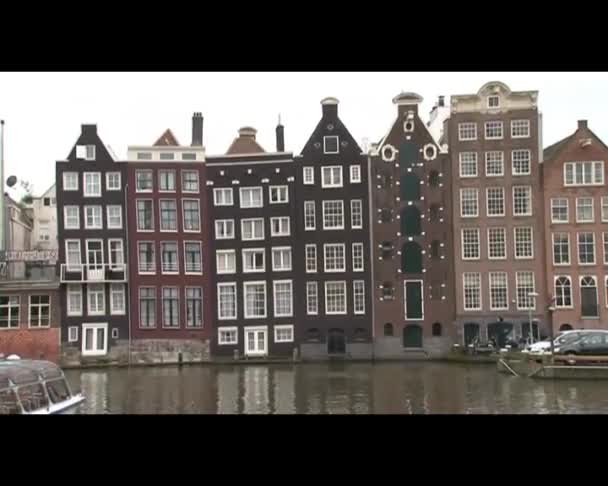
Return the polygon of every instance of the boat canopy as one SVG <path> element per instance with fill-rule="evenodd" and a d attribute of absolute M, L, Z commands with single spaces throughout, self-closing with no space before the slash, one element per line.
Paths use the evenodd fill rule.
<path fill-rule="evenodd" d="M 6 388 L 10 387 L 9 380 L 15 385 L 24 385 L 30 383 L 38 383 L 41 379 L 45 381 L 63 377 L 63 373 L 60 367 L 53 363 L 48 361 L 32 360 L 11 360 L 9 361 L 0 361 L 0 389 Z"/>

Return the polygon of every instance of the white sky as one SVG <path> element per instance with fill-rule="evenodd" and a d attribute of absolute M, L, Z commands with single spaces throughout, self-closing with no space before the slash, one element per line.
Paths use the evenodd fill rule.
<path fill-rule="evenodd" d="M 330 95 L 340 99 L 339 115 L 359 144 L 365 136 L 373 143 L 384 135 L 393 121 L 396 108 L 390 100 L 401 91 L 414 91 L 424 98 L 420 113 L 425 121 L 438 96 L 474 93 L 486 82 L 496 80 L 504 82 L 513 90 L 538 90 L 544 126 L 543 139 L 545 147 L 570 134 L 576 127 L 577 119 L 588 119 L 590 128 L 600 137 L 608 141 L 608 118 L 605 114 L 608 103 L 608 73 L 588 73 L 402 72 L 333 73 L 329 72 L 129 73 L 0 73 L 0 118 L 5 119 L 5 178 L 12 174 L 31 182 L 38 196 L 53 183 L 55 161 L 65 158 L 79 134 L 81 123 L 96 123 L 102 140 L 111 147 L 119 158 L 125 159 L 127 146 L 152 144 L 166 128 L 171 128 L 181 144 L 189 145 L 191 141 L 191 116 L 194 111 L 201 111 L 204 117 L 204 143 L 208 154 L 224 154 L 241 126 L 250 125 L 258 129 L 258 141 L 268 151 L 275 151 L 275 129 L 279 112 L 285 129 L 286 150 L 299 153 L 321 117 L 320 100 Z"/>

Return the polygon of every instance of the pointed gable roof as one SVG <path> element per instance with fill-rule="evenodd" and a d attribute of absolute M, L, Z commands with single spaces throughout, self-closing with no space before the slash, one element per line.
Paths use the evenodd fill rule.
<path fill-rule="evenodd" d="M 159 138 L 154 144 L 154 146 L 180 146 L 180 145 L 176 138 L 170 129 L 167 129 Z"/>
<path fill-rule="evenodd" d="M 252 127 L 241 127 L 238 132 L 239 136 L 232 142 L 226 153 L 227 155 L 236 154 L 248 154 L 265 153 L 265 150 L 257 143 L 256 138 L 257 130 Z"/>
<path fill-rule="evenodd" d="M 549 146 L 543 150 L 543 160 L 549 160 L 555 157 L 565 149 L 569 144 L 580 136 L 582 131 L 588 132 L 601 146 L 608 150 L 608 146 L 587 126 L 587 120 L 579 120 L 577 130 L 570 135 Z"/>

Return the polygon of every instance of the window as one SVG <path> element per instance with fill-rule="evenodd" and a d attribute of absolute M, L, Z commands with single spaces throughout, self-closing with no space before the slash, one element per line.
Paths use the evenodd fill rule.
<path fill-rule="evenodd" d="M 292 281 L 290 280 L 273 281 L 273 288 L 274 294 L 273 298 L 274 306 L 274 317 L 291 317 L 293 314 L 293 296 Z"/>
<path fill-rule="evenodd" d="M 564 186 L 604 185 L 604 161 L 596 161 L 594 162 L 568 162 L 564 164 Z"/>
<path fill-rule="evenodd" d="M 569 233 L 552 233 L 553 245 L 553 265 L 570 265 Z"/>
<path fill-rule="evenodd" d="M 233 206 L 233 188 L 213 188 L 214 200 L 214 206 Z"/>
<path fill-rule="evenodd" d="M 76 159 L 95 160 L 95 145 L 76 145 Z"/>
<path fill-rule="evenodd" d="M 597 282 L 595 276 L 584 276 L 580 278 L 581 304 L 581 318 L 594 318 L 599 317 L 598 301 Z"/>
<path fill-rule="evenodd" d="M 306 244 L 305 249 L 306 273 L 313 273 L 317 272 L 317 249 L 316 244 Z"/>
<path fill-rule="evenodd" d="M 291 247 L 272 247 L 272 271 L 292 271 L 292 256 Z"/>
<path fill-rule="evenodd" d="M 72 326 L 68 327 L 68 342 L 77 342 L 78 340 L 78 333 L 79 329 L 78 326 Z"/>
<path fill-rule="evenodd" d="M 225 320 L 236 319 L 237 315 L 236 306 L 236 283 L 217 283 L 218 293 L 218 320 Z"/>
<path fill-rule="evenodd" d="M 336 188 L 343 187 L 342 176 L 342 166 L 323 166 L 322 169 L 322 188 Z"/>
<path fill-rule="evenodd" d="M 162 273 L 179 273 L 178 255 L 177 242 L 161 242 L 161 267 Z"/>
<path fill-rule="evenodd" d="M 136 192 L 153 192 L 153 175 L 152 170 L 136 170 Z"/>
<path fill-rule="evenodd" d="M 326 314 L 330 315 L 335 314 L 346 314 L 346 281 L 327 281 L 325 284 L 325 306 Z"/>
<path fill-rule="evenodd" d="M 163 325 L 166 328 L 179 327 L 179 289 L 176 287 L 162 287 L 162 292 Z"/>
<path fill-rule="evenodd" d="M 84 175 L 84 197 L 101 197 L 101 173 L 97 172 L 84 172 L 83 177 Z"/>
<path fill-rule="evenodd" d="M 504 176 L 504 153 L 501 151 L 489 151 L 485 153 L 486 175 L 489 177 L 494 176 Z"/>
<path fill-rule="evenodd" d="M 105 314 L 105 289 L 104 284 L 88 284 L 87 287 L 88 315 L 101 315 Z"/>
<path fill-rule="evenodd" d="M 234 219 L 227 219 L 225 220 L 215 220 L 215 236 L 217 240 L 224 239 L 234 239 L 235 235 L 234 230 Z"/>
<path fill-rule="evenodd" d="M 264 222 L 263 218 L 258 218 L 254 219 L 241 219 L 241 238 L 243 241 L 260 240 L 264 240 Z"/>
<path fill-rule="evenodd" d="M 80 271 L 81 261 L 81 255 L 80 240 L 66 240 L 66 260 L 68 271 Z"/>
<path fill-rule="evenodd" d="M 459 154 L 460 168 L 460 177 L 478 177 L 477 152 L 462 152 Z"/>
<path fill-rule="evenodd" d="M 185 287 L 186 303 L 186 327 L 202 327 L 203 323 L 202 308 L 202 288 L 198 287 Z"/>
<path fill-rule="evenodd" d="M 158 172 L 159 182 L 159 192 L 176 192 L 176 172 L 173 170 L 161 170 Z"/>
<path fill-rule="evenodd" d="M 106 191 L 116 191 L 121 190 L 121 172 L 106 172 Z"/>
<path fill-rule="evenodd" d="M 185 232 L 196 232 L 200 231 L 200 211 L 199 200 L 193 199 L 183 199 L 182 202 L 183 216 L 184 220 L 183 223 Z"/>
<path fill-rule="evenodd" d="M 511 120 L 511 138 L 528 138 L 530 135 L 530 120 Z"/>
<path fill-rule="evenodd" d="M 137 200 L 137 225 L 138 231 L 154 231 L 154 221 L 153 200 Z"/>
<path fill-rule="evenodd" d="M 393 325 L 390 323 L 386 323 L 384 326 L 384 336 L 393 336 L 394 334 Z"/>
<path fill-rule="evenodd" d="M 290 217 L 271 217 L 271 236 L 290 236 Z"/>
<path fill-rule="evenodd" d="M 79 178 L 77 172 L 63 172 L 63 191 L 78 191 L 78 186 Z"/>
<path fill-rule="evenodd" d="M 512 150 L 512 175 L 529 175 L 531 172 L 531 155 L 530 150 Z"/>
<path fill-rule="evenodd" d="M 345 265 L 345 244 L 324 244 L 324 272 L 343 272 L 346 270 Z"/>
<path fill-rule="evenodd" d="M 359 165 L 351 165 L 350 168 L 350 182 L 353 183 L 360 183 L 361 181 L 361 166 Z"/>
<path fill-rule="evenodd" d="M 236 255 L 235 250 L 216 250 L 216 258 L 217 274 L 231 274 L 236 272 Z"/>
<path fill-rule="evenodd" d="M 274 340 L 276 343 L 289 342 L 293 342 L 294 339 L 293 334 L 293 325 L 279 325 L 274 327 Z"/>
<path fill-rule="evenodd" d="M 507 272 L 490 272 L 489 276 L 490 296 L 490 310 L 508 310 L 508 295 Z"/>
<path fill-rule="evenodd" d="M 261 187 L 241 187 L 240 190 L 240 208 L 256 208 L 263 207 L 263 196 Z"/>
<path fill-rule="evenodd" d="M 393 300 L 394 298 L 394 288 L 392 283 L 390 282 L 385 282 L 381 285 L 382 291 L 382 295 L 381 300 Z"/>
<path fill-rule="evenodd" d="M 601 218 L 602 222 L 608 222 L 608 196 L 601 198 Z"/>
<path fill-rule="evenodd" d="M 14 295 L 8 296 L 0 296 L 0 329 L 7 329 L 19 327 L 20 296 Z"/>
<path fill-rule="evenodd" d="M 405 320 L 422 320 L 423 318 L 424 307 L 423 300 L 423 284 L 422 280 L 404 280 L 404 294 Z M 417 325 L 415 328 L 420 329 Z"/>
<path fill-rule="evenodd" d="M 175 154 L 170 152 L 161 152 L 159 155 L 159 159 L 162 160 L 174 160 L 175 158 Z"/>
<path fill-rule="evenodd" d="M 103 229 L 102 216 L 102 206 L 85 206 L 85 229 Z"/>
<path fill-rule="evenodd" d="M 432 204 L 430 205 L 429 214 L 429 218 L 430 222 L 439 222 L 440 218 L 440 206 L 437 204 Z"/>
<path fill-rule="evenodd" d="M 79 206 L 64 206 L 64 229 L 80 229 L 80 221 Z"/>
<path fill-rule="evenodd" d="M 138 242 L 138 271 L 140 274 L 147 273 L 156 273 L 155 247 L 153 242 Z"/>
<path fill-rule="evenodd" d="M 478 217 L 478 188 L 460 188 L 461 204 L 461 217 Z"/>
<path fill-rule="evenodd" d="M 585 265 L 588 264 L 595 264 L 595 248 L 594 233 L 590 232 L 585 232 L 581 233 L 578 233 L 578 254 L 579 264 Z"/>
<path fill-rule="evenodd" d="M 504 228 L 488 228 L 488 258 L 491 260 L 502 260 L 507 258 L 506 232 Z"/>
<path fill-rule="evenodd" d="M 266 282 L 244 282 L 243 284 L 245 305 L 244 316 L 246 319 L 257 318 L 265 318 L 267 314 L 266 309 Z"/>
<path fill-rule="evenodd" d="M 67 286 L 67 316 L 82 316 L 82 286 L 78 284 L 71 284 Z M 0 326 L 1 328 L 1 321 Z"/>
<path fill-rule="evenodd" d="M 531 188 L 530 186 L 513 186 L 513 216 L 532 216 Z"/>
<path fill-rule="evenodd" d="M 486 189 L 486 194 L 487 214 L 489 217 L 496 216 L 505 216 L 504 195 L 504 187 L 491 187 Z"/>
<path fill-rule="evenodd" d="M 304 215 L 305 229 L 306 231 L 311 230 L 315 230 L 316 226 L 315 209 L 315 201 L 304 201 Z"/>
<path fill-rule="evenodd" d="M 472 122 L 458 123 L 458 135 L 459 141 L 476 140 L 477 138 L 477 127 L 476 123 Z"/>
<path fill-rule="evenodd" d="M 269 192 L 270 204 L 285 203 L 289 202 L 288 191 L 288 186 L 269 186 Z"/>
<path fill-rule="evenodd" d="M 487 101 L 487 107 L 490 108 L 498 108 L 500 105 L 500 100 L 499 96 L 493 95 L 492 96 L 488 96 Z"/>
<path fill-rule="evenodd" d="M 432 240 L 431 245 L 431 257 L 436 259 L 440 257 L 440 242 L 437 240 Z"/>
<path fill-rule="evenodd" d="M 318 315 L 318 287 L 317 282 L 306 282 L 306 293 L 307 311 L 306 311 L 308 315 Z"/>
<path fill-rule="evenodd" d="M 49 241 L 50 239 L 50 226 L 49 222 L 44 221 L 40 221 L 38 225 L 38 233 L 39 231 L 38 239 L 41 241 Z"/>
<path fill-rule="evenodd" d="M 177 231 L 177 205 L 175 200 L 159 200 L 160 214 L 160 231 Z"/>
<path fill-rule="evenodd" d="M 124 262 L 123 239 L 108 239 L 108 246 L 109 262 L 112 269 L 124 270 Z"/>
<path fill-rule="evenodd" d="M 229 345 L 238 344 L 238 327 L 218 327 L 218 345 Z"/>
<path fill-rule="evenodd" d="M 200 241 L 188 241 L 184 243 L 184 256 L 185 274 L 202 274 L 202 250 Z"/>
<path fill-rule="evenodd" d="M 364 271 L 364 248 L 363 243 L 352 243 L 352 258 L 353 262 L 352 263 L 354 272 Z"/>
<path fill-rule="evenodd" d="M 324 144 L 324 154 L 335 154 L 339 153 L 339 140 L 338 136 L 324 136 L 323 140 Z"/>
<path fill-rule="evenodd" d="M 522 259 L 533 258 L 533 231 L 532 227 L 514 227 L 515 243 L 514 241 L 515 249 L 515 259 Z"/>
<path fill-rule="evenodd" d="M 83 356 L 96 356 L 105 355 L 107 351 L 107 323 L 101 324 L 82 324 L 82 345 L 81 352 Z"/>
<path fill-rule="evenodd" d="M 503 139 L 503 121 L 490 121 L 485 123 L 485 139 L 489 140 L 494 139 Z"/>
<path fill-rule="evenodd" d="M 323 229 L 326 230 L 340 229 L 344 229 L 344 212 L 343 201 L 339 200 L 333 201 L 326 201 L 322 201 L 323 207 Z"/>
<path fill-rule="evenodd" d="M 351 200 L 351 229 L 363 229 L 363 221 L 362 200 Z"/>
<path fill-rule="evenodd" d="M 314 167 L 303 167 L 303 183 L 306 185 L 313 185 L 314 183 Z"/>
<path fill-rule="evenodd" d="M 192 170 L 184 170 L 181 172 L 182 178 L 182 193 L 199 193 L 199 176 L 198 171 Z"/>
<path fill-rule="evenodd" d="M 435 170 L 430 170 L 428 178 L 428 182 L 429 186 L 434 188 L 439 186 L 440 182 L 440 177 L 439 173 Z"/>
<path fill-rule="evenodd" d="M 365 314 L 365 286 L 363 280 L 353 280 L 353 294 L 354 314 Z"/>
<path fill-rule="evenodd" d="M 516 273 L 517 308 L 519 310 L 535 309 L 536 304 L 535 297 L 528 295 L 535 292 L 534 272 L 529 271 L 520 271 Z"/>
<path fill-rule="evenodd" d="M 555 304 L 556 308 L 572 308 L 572 285 L 571 280 L 569 276 L 555 276 L 555 282 L 554 286 Z"/>
<path fill-rule="evenodd" d="M 262 249 L 242 249 L 243 271 L 244 273 L 265 272 L 265 251 L 262 247 Z"/>
<path fill-rule="evenodd" d="M 138 152 L 137 155 L 137 160 L 151 160 L 152 158 L 152 153 L 150 152 Z"/>
<path fill-rule="evenodd" d="M 122 206 L 118 205 L 109 205 L 106 207 L 107 211 L 107 225 L 108 229 L 122 229 Z"/>
<path fill-rule="evenodd" d="M 465 260 L 474 260 L 480 258 L 480 243 L 479 228 L 462 228 L 462 258 Z"/>
<path fill-rule="evenodd" d="M 580 197 L 576 199 L 576 223 L 585 223 L 594 222 L 594 218 L 593 197 Z"/>
<path fill-rule="evenodd" d="M 551 198 L 551 209 L 552 223 L 568 223 L 568 198 Z"/>
<path fill-rule="evenodd" d="M 604 264 L 607 265 L 608 265 L 608 233 L 604 232 L 603 235 L 603 239 L 604 259 Z M 607 293 L 607 297 L 608 299 L 608 295 Z"/>
<path fill-rule="evenodd" d="M 125 287 L 121 282 L 117 284 L 111 284 L 110 289 L 110 300 L 111 314 L 116 315 L 124 315 L 126 306 Z"/>
<path fill-rule="evenodd" d="M 481 273 L 463 273 L 464 297 L 464 310 L 481 310 Z"/>
<path fill-rule="evenodd" d="M 153 287 L 139 287 L 139 306 L 140 328 L 154 328 L 156 325 L 155 317 L 156 309 L 156 289 Z"/>

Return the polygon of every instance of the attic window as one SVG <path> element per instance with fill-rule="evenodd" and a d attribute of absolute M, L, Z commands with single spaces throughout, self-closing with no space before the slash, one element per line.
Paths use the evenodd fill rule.
<path fill-rule="evenodd" d="M 493 95 L 494 96 L 489 96 L 487 100 L 487 104 L 488 108 L 498 108 L 500 105 L 499 96 Z"/>
<path fill-rule="evenodd" d="M 174 160 L 175 156 L 175 154 L 171 152 L 161 152 L 160 155 L 160 160 Z"/>
<path fill-rule="evenodd" d="M 182 153 L 182 160 L 196 160 L 196 153 Z"/>
<path fill-rule="evenodd" d="M 335 154 L 339 153 L 339 140 L 338 136 L 324 136 L 324 153 L 329 154 Z"/>
<path fill-rule="evenodd" d="M 95 160 L 95 145 L 76 145 L 76 156 L 78 159 L 91 160 Z"/>
<path fill-rule="evenodd" d="M 151 160 L 152 158 L 152 153 L 150 152 L 138 152 L 137 155 L 137 160 Z"/>

